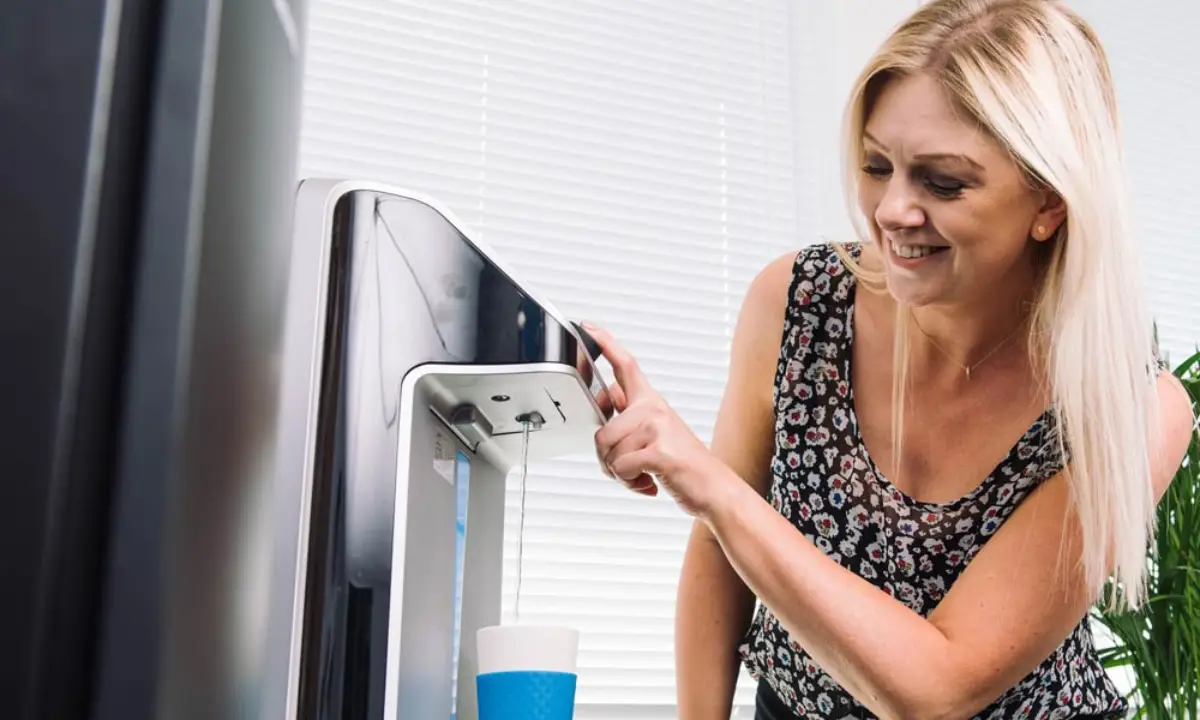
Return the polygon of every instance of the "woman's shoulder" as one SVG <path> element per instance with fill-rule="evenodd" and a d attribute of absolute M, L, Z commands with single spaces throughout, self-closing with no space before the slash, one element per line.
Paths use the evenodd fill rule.
<path fill-rule="evenodd" d="M 804 277 L 815 278 L 825 274 L 839 276 L 848 271 L 847 260 L 856 261 L 861 255 L 863 245 L 859 242 L 836 242 L 826 241 L 805 246 L 795 256 L 795 274 Z"/>
<path fill-rule="evenodd" d="M 848 299 L 850 286 L 854 281 L 854 276 L 846 262 L 858 259 L 861 251 L 861 243 L 842 243 L 823 242 L 805 246 L 797 250 L 779 256 L 766 265 L 751 282 L 744 303 L 746 311 L 781 319 L 798 313 L 818 311 L 822 308 L 829 310 L 834 303 Z"/>
<path fill-rule="evenodd" d="M 790 251 L 777 257 L 761 269 L 751 284 L 747 296 L 747 301 L 764 302 L 778 302 L 780 291 L 793 290 L 786 295 L 794 295 L 796 289 L 802 287 L 811 292 L 819 290 L 825 280 L 831 280 L 851 274 L 845 258 L 857 259 L 861 251 L 861 243 L 842 243 L 822 242 L 805 246 L 795 251 Z"/>
<path fill-rule="evenodd" d="M 848 299 L 848 289 L 854 278 L 843 258 L 843 254 L 856 259 L 861 248 L 856 244 L 818 243 L 780 255 L 763 267 L 751 282 L 743 302 L 735 338 L 738 344 L 753 345 L 756 352 L 777 351 L 781 332 L 789 325 L 795 326 L 800 314 L 810 315 L 812 321 L 819 321 L 820 314 L 830 312 L 834 304 Z"/>

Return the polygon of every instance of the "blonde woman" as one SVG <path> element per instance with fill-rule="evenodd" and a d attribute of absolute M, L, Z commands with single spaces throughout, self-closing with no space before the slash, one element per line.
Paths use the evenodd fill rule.
<path fill-rule="evenodd" d="M 729 381 L 711 448 L 706 448 L 650 386 L 630 355 L 605 331 L 591 328 L 616 371 L 618 416 L 595 439 L 606 469 L 636 491 L 653 494 L 661 487 L 697 519 L 681 577 L 677 619 L 678 708 L 682 720 L 725 720 L 729 713 L 739 659 L 760 682 L 757 718 L 1071 718 L 1120 716 L 1126 705 L 1096 659 L 1086 615 L 1110 576 L 1120 583 L 1124 602 L 1139 602 L 1154 508 L 1182 459 L 1193 425 L 1189 401 L 1157 357 L 1139 276 L 1137 243 L 1128 230 L 1116 105 L 1105 56 L 1091 29 L 1064 5 L 1047 0 L 935 0 L 924 5 L 894 32 L 865 68 L 848 105 L 846 137 L 850 195 L 865 227 L 862 243 L 807 248 L 767 266 L 748 293 L 734 340 Z"/>

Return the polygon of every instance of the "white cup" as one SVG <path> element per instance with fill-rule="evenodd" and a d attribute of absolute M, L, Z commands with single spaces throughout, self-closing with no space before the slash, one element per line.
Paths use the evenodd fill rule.
<path fill-rule="evenodd" d="M 537 626 L 513 625 L 484 627 L 477 631 L 477 657 L 479 674 L 514 671 L 531 671 L 576 673 L 580 632 L 573 628 L 557 626 Z"/>

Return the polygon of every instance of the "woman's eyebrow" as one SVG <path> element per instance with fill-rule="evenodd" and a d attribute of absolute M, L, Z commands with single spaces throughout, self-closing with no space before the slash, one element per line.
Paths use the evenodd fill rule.
<path fill-rule="evenodd" d="M 914 156 L 914 160 L 925 162 L 936 161 L 946 161 L 957 162 L 967 166 L 979 172 L 985 172 L 985 168 L 978 162 L 966 155 L 954 153 L 924 153 Z M 863 135 L 865 139 L 882 150 L 886 151 L 888 147 L 868 132 L 864 131 Z"/>

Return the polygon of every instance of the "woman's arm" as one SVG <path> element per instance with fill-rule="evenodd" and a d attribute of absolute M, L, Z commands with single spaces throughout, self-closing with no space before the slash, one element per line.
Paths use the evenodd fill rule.
<path fill-rule="evenodd" d="M 1080 537 L 1065 478 L 1055 475 L 1030 495 L 981 550 L 927 619 L 828 558 L 726 465 L 714 458 L 649 384 L 633 359 L 610 335 L 597 329 L 591 332 L 604 349 L 628 401 L 624 411 L 596 434 L 597 451 L 615 476 L 626 481 L 652 474 L 683 508 L 704 521 L 745 583 L 829 674 L 879 717 L 927 720 L 970 717 L 1028 674 L 1066 638 L 1093 602 L 1079 571 Z M 1166 373 L 1159 379 L 1163 431 L 1154 452 L 1153 473 L 1158 497 L 1166 490 L 1192 438 L 1193 420 L 1189 399 L 1178 380 Z"/>
<path fill-rule="evenodd" d="M 755 598 L 731 564 L 707 524 L 697 520 L 687 546 L 678 589 L 675 634 L 678 711 L 681 720 L 728 720 L 738 671 L 737 647 L 751 619 Z M 748 291 L 733 338 L 728 380 L 715 427 L 710 451 L 739 477 L 755 497 L 764 497 L 769 490 L 771 457 L 773 449 L 773 384 L 782 331 L 794 253 L 774 261 L 755 279 Z"/>
<path fill-rule="evenodd" d="M 827 557 L 760 498 L 740 488 L 741 483 L 726 482 L 702 515 L 741 577 L 823 669 L 865 705 L 882 718 L 961 718 L 973 715 L 1027 675 L 1063 641 L 1095 600 L 1087 592 L 1078 565 L 1080 537 L 1065 478 L 1057 475 L 1033 492 L 977 555 L 929 617 L 924 618 Z M 1159 497 L 1182 460 L 1192 433 L 1191 406 L 1179 381 L 1164 374 L 1158 384 L 1163 407 L 1163 439 L 1153 467 Z"/>

